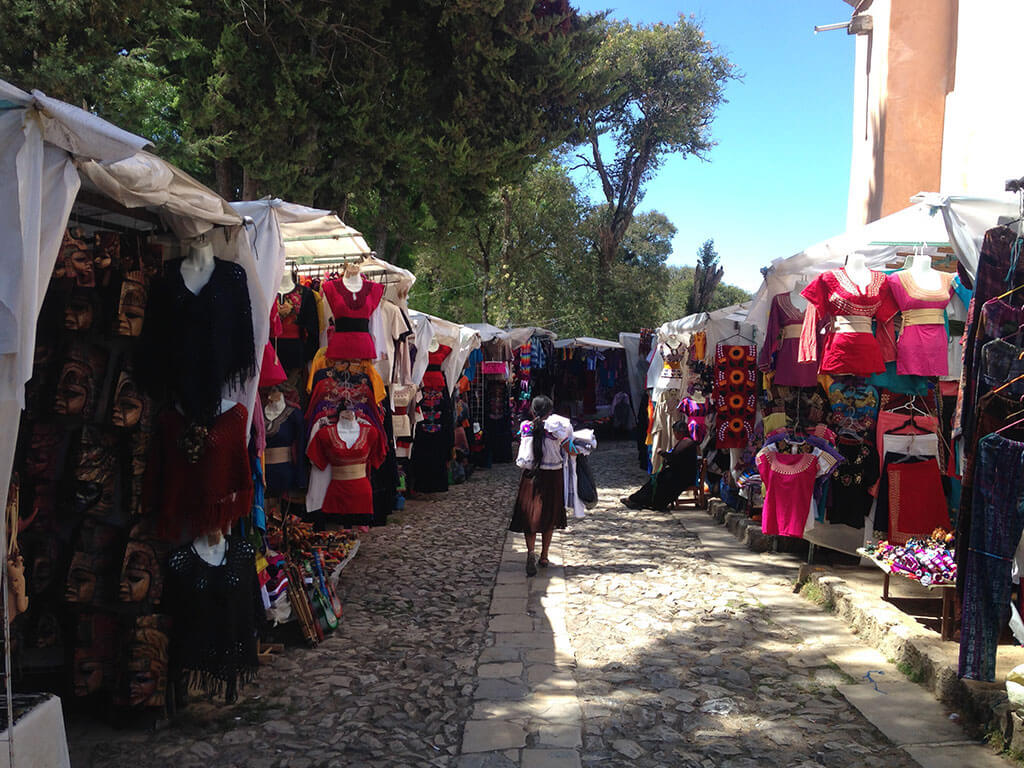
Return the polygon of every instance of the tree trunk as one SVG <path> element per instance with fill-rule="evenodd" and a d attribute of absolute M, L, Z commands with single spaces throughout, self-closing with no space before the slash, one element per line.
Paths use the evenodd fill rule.
<path fill-rule="evenodd" d="M 223 198 L 230 201 L 234 197 L 231 180 L 231 160 L 228 158 L 221 158 L 214 161 L 217 190 L 218 194 Z"/>
<path fill-rule="evenodd" d="M 258 184 L 256 179 L 252 177 L 247 169 L 243 169 L 243 175 L 242 194 L 241 199 L 248 201 L 257 199 L 258 193 Z"/>
<path fill-rule="evenodd" d="M 481 322 L 486 323 L 490 322 L 489 317 L 489 303 L 488 305 L 490 286 L 490 270 L 491 266 L 489 252 L 483 251 L 481 262 L 483 272 L 482 281 L 482 292 L 481 307 L 482 313 L 481 318 Z"/>

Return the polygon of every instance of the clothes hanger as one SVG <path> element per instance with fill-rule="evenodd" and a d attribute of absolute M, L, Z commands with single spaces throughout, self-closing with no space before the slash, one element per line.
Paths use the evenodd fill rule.
<path fill-rule="evenodd" d="M 1007 388 L 1018 381 L 1024 380 L 1024 373 L 1013 378 L 996 388 L 992 390 L 993 394 L 1000 392 Z"/>

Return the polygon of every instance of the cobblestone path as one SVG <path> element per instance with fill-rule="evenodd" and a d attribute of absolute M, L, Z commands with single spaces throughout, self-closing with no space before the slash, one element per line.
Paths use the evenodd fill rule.
<path fill-rule="evenodd" d="M 600 505 L 584 520 L 575 522 L 565 544 L 568 625 L 577 660 L 578 693 L 584 710 L 582 765 L 607 767 L 746 768 L 892 767 L 917 766 L 909 756 L 897 750 L 833 688 L 848 680 L 802 637 L 773 622 L 770 610 L 759 603 L 728 569 L 708 557 L 700 540 L 680 523 L 679 514 L 627 510 L 618 500 L 636 488 L 640 479 L 632 446 L 600 447 L 592 462 L 600 489 Z M 793 604 L 811 614 L 818 609 L 793 594 Z"/>
<path fill-rule="evenodd" d="M 273 661 L 234 706 L 197 702 L 170 726 L 155 733 L 116 731 L 76 718 L 68 727 L 75 768 L 113 765 L 238 768 L 433 766 L 459 768 L 572 768 L 576 766 L 675 766 L 689 768 L 912 766 L 917 764 L 896 750 L 833 689 L 845 679 L 798 636 L 774 623 L 771 614 L 708 557 L 677 515 L 627 511 L 617 500 L 642 480 L 631 444 L 605 443 L 591 460 L 602 493 L 600 506 L 556 536 L 552 567 L 532 581 L 524 577 L 521 537 L 506 537 L 505 529 L 518 475 L 510 465 L 476 473 L 469 483 L 410 505 L 388 527 L 371 531 L 343 576 L 345 616 L 337 633 L 316 649 L 292 647 Z"/>

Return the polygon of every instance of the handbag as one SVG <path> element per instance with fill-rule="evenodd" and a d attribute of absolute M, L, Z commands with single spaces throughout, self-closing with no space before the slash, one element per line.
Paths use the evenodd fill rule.
<path fill-rule="evenodd" d="M 598 497 L 597 488 L 589 463 L 587 456 L 581 454 L 576 456 L 577 482 L 577 494 L 580 499 L 588 509 L 593 508 L 598 503 Z"/>

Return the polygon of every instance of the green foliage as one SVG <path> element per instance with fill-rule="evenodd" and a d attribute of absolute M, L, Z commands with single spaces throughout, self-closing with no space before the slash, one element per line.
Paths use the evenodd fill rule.
<path fill-rule="evenodd" d="M 605 22 L 605 38 L 598 53 L 597 68 L 610 82 L 608 103 L 584 109 L 577 143 L 586 147 L 578 156 L 583 166 L 597 175 L 606 204 L 599 222 L 597 242 L 602 267 L 607 269 L 614 259 L 643 195 L 645 185 L 669 155 L 695 155 L 704 159 L 714 143 L 710 131 L 715 112 L 723 99 L 724 84 L 735 76 L 732 64 L 706 40 L 700 27 L 681 15 L 676 24 L 631 25 L 627 22 Z M 610 139 L 614 148 L 611 158 L 602 155 L 601 138 Z"/>
<path fill-rule="evenodd" d="M 714 293 L 721 281 L 724 271 L 719 264 L 719 257 L 714 248 L 714 239 L 707 239 L 698 250 L 698 260 L 694 271 L 693 288 L 687 303 L 687 314 L 695 314 L 700 312 L 709 311 Z"/>

